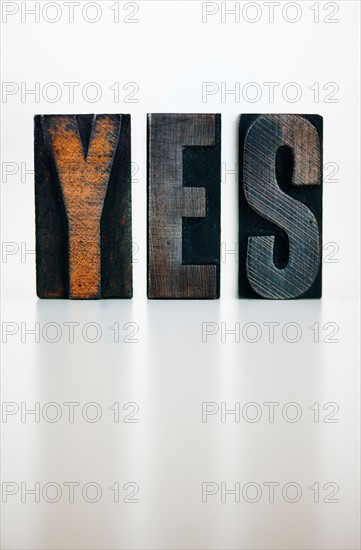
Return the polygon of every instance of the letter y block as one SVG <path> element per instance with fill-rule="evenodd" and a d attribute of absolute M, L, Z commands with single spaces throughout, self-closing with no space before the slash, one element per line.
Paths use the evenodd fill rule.
<path fill-rule="evenodd" d="M 37 115 L 35 119 L 35 183 L 37 292 L 40 298 L 96 299 L 103 298 L 132 298 L 131 179 L 130 134 L 130 115 Z"/>

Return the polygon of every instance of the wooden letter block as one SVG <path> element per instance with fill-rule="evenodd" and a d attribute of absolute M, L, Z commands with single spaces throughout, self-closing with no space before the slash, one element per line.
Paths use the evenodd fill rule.
<path fill-rule="evenodd" d="M 130 136 L 130 115 L 40 115 L 35 117 L 35 182 L 37 293 L 40 298 L 96 299 L 101 298 L 132 298 L 131 179 Z"/>
<path fill-rule="evenodd" d="M 321 298 L 322 242 L 322 134 L 323 128 L 322 117 L 316 115 L 266 114 L 262 115 L 243 115 L 240 119 L 240 137 L 239 250 L 240 254 L 239 293 L 241 297 L 274 299 Z"/>
<path fill-rule="evenodd" d="M 148 298 L 218 298 L 220 282 L 220 148 L 221 116 L 213 114 L 149 114 L 148 119 Z"/>

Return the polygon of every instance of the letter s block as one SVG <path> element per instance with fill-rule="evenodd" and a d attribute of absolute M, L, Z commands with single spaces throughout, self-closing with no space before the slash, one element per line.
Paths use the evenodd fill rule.
<path fill-rule="evenodd" d="M 314 115 L 278 114 L 260 115 L 242 115 L 240 119 L 240 141 L 239 245 L 240 249 L 239 290 L 240 297 L 274 299 L 321 298 L 322 246 L 322 140 L 323 126 L 322 117 Z"/>
<path fill-rule="evenodd" d="M 218 298 L 220 281 L 220 148 L 221 116 L 213 114 L 149 114 L 148 119 L 148 298 L 186 298 Z"/>
<path fill-rule="evenodd" d="M 37 293 L 40 298 L 96 299 L 101 298 L 132 298 L 131 183 L 130 130 L 130 115 L 37 115 L 35 119 L 35 184 Z"/>

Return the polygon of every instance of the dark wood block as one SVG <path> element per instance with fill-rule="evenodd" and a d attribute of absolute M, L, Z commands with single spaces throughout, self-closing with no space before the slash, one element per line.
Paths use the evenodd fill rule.
<path fill-rule="evenodd" d="M 221 116 L 213 114 L 148 114 L 148 298 L 156 298 L 185 299 L 189 298 L 210 299 L 219 297 L 220 279 L 220 162 Z"/>
<path fill-rule="evenodd" d="M 322 257 L 322 153 L 323 119 L 317 115 L 273 114 L 252 115 L 240 116 L 239 163 L 240 171 L 239 216 L 239 296 L 247 298 L 286 299 L 321 298 Z"/>
<path fill-rule="evenodd" d="M 35 119 L 35 184 L 37 293 L 40 298 L 96 299 L 101 298 L 132 298 L 131 179 L 130 132 L 130 115 L 37 115 Z"/>

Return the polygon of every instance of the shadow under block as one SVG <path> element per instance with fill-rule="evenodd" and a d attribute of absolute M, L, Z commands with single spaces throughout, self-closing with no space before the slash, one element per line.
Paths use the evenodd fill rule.
<path fill-rule="evenodd" d="M 221 116 L 214 114 L 148 114 L 148 298 L 188 299 L 210 299 L 219 297 L 220 277 L 220 162 Z"/>
<path fill-rule="evenodd" d="M 322 152 L 323 118 L 317 115 L 271 114 L 252 115 L 240 116 L 239 153 L 240 181 L 239 198 L 239 296 L 246 298 L 285 299 L 306 298 L 321 298 L 322 289 Z"/>
<path fill-rule="evenodd" d="M 96 299 L 103 298 L 132 298 L 131 179 L 130 128 L 130 115 L 37 115 L 35 119 L 35 189 L 37 293 L 40 298 Z"/>

